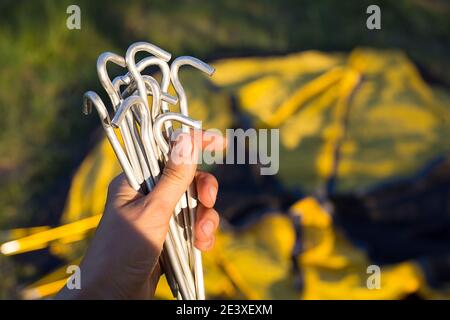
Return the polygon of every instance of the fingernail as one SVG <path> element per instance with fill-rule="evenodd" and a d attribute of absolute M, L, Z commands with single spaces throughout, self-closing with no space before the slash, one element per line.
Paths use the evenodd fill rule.
<path fill-rule="evenodd" d="M 215 202 L 217 193 L 217 189 L 215 187 L 211 186 L 209 189 L 209 194 L 212 202 Z"/>
<path fill-rule="evenodd" d="M 201 228 L 203 232 L 206 236 L 209 236 L 213 233 L 214 229 L 214 223 L 212 221 L 208 220 L 203 224 Z"/>

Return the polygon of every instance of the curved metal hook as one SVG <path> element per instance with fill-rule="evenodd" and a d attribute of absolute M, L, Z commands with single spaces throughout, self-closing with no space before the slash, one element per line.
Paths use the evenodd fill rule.
<path fill-rule="evenodd" d="M 144 83 L 141 76 L 140 72 L 137 68 L 135 60 L 135 54 L 140 51 L 145 51 L 152 54 L 166 62 L 170 60 L 171 54 L 160 48 L 152 44 L 144 42 L 138 42 L 133 44 L 128 48 L 126 53 L 125 60 L 127 66 L 132 77 L 136 83 L 139 94 L 146 104 L 148 108 L 148 104 L 146 101 L 146 92 Z"/>
<path fill-rule="evenodd" d="M 142 73 L 143 70 L 152 65 L 156 65 L 160 68 L 162 76 L 161 84 L 161 88 L 163 92 L 167 92 L 170 85 L 170 68 L 166 61 L 156 57 L 152 56 L 151 57 L 147 57 L 139 61 L 136 66 L 139 72 Z M 123 76 L 123 81 L 128 85 L 131 81 L 131 75 L 129 72 Z"/>
<path fill-rule="evenodd" d="M 113 80 L 112 83 L 115 91 L 120 94 L 121 90 L 120 89 L 121 86 L 129 85 L 124 79 L 125 76 L 121 75 L 118 75 L 120 76 L 116 76 Z"/>
<path fill-rule="evenodd" d="M 168 104 L 174 105 L 178 103 L 178 97 L 174 97 L 168 94 L 168 90 L 170 85 L 171 78 L 170 73 L 170 68 L 167 62 L 159 58 L 155 57 L 146 57 L 138 62 L 136 66 L 140 73 L 146 68 L 152 65 L 155 65 L 159 67 L 162 75 L 161 83 L 160 87 L 162 96 L 161 108 L 163 112 L 169 112 L 169 108 Z M 131 76 L 129 72 L 121 79 L 121 84 L 127 84 L 131 82 Z M 135 90 L 136 86 L 135 84 L 132 88 L 128 87 L 124 93 L 131 94 L 131 92 Z M 166 122 L 166 129 L 169 133 L 171 126 L 170 122 Z"/>
<path fill-rule="evenodd" d="M 111 124 L 108 112 L 103 102 L 96 92 L 89 91 L 84 94 L 83 99 L 83 112 L 88 115 L 92 110 L 93 105 L 96 109 L 108 139 L 125 174 L 130 185 L 134 190 L 138 191 L 140 190 L 140 186 L 135 177 L 133 170 L 125 153 L 117 137 Z"/>
<path fill-rule="evenodd" d="M 163 135 L 162 127 L 166 121 L 176 121 L 188 126 L 192 127 L 195 129 L 201 129 L 201 122 L 180 114 L 176 113 L 169 112 L 160 115 L 156 118 L 154 122 L 153 133 L 155 137 L 156 142 L 163 153 L 167 157 L 170 151 L 170 147 L 168 143 L 165 139 Z"/>
<path fill-rule="evenodd" d="M 141 136 L 145 153 L 149 162 L 150 169 L 154 178 L 158 177 L 160 173 L 160 170 L 157 158 L 156 158 L 155 154 L 151 148 L 151 126 L 150 115 L 149 111 L 141 97 L 136 95 L 132 95 L 124 100 L 121 105 L 117 110 L 111 122 L 112 126 L 119 127 L 125 116 L 128 110 L 133 106 L 138 106 L 140 112 L 141 124 Z"/>
<path fill-rule="evenodd" d="M 112 104 L 113 110 L 116 110 L 121 103 L 122 98 L 114 86 L 107 72 L 107 63 L 111 62 L 126 69 L 126 63 L 123 57 L 114 53 L 108 52 L 104 52 L 97 58 L 97 71 L 100 81 L 106 92 L 107 92 Z M 131 115 L 127 115 L 127 122 L 122 124 L 120 128 L 124 143 L 127 152 L 132 166 L 139 182 L 143 182 L 143 176 L 139 158 L 139 149 L 138 151 L 134 141 L 135 133 L 135 129 L 132 122 Z"/>
<path fill-rule="evenodd" d="M 124 68 L 126 67 L 126 63 L 124 58 L 114 53 L 108 52 L 104 52 L 98 57 L 97 62 L 97 71 L 99 79 L 106 92 L 107 92 L 111 100 L 114 110 L 115 110 L 120 103 L 121 98 L 115 89 L 113 84 L 108 74 L 106 66 L 109 61 Z"/>
<path fill-rule="evenodd" d="M 132 77 L 136 83 L 139 96 L 141 97 L 144 102 L 145 107 L 148 109 L 148 103 L 146 90 L 146 86 L 142 77 L 139 71 L 136 66 L 135 58 L 135 54 L 140 51 L 145 51 L 152 54 L 161 59 L 167 62 L 171 59 L 171 54 L 160 48 L 152 44 L 144 42 L 138 42 L 133 44 L 128 48 L 126 53 L 125 60 L 127 66 Z M 150 139 L 151 142 L 150 145 L 154 155 L 158 155 L 158 150 L 154 139 Z M 153 124 L 149 123 L 149 128 L 151 132 L 152 129 L 152 125 Z"/>
<path fill-rule="evenodd" d="M 92 91 L 89 91 L 84 94 L 83 99 L 83 105 L 82 110 L 85 115 L 89 115 L 92 111 L 92 109 L 93 105 L 96 109 L 102 125 L 105 129 L 110 127 L 111 123 L 109 115 L 106 107 L 101 99 L 96 92 Z"/>
<path fill-rule="evenodd" d="M 186 95 L 183 86 L 182 86 L 178 76 L 179 68 L 184 65 L 189 65 L 211 76 L 215 71 L 213 67 L 198 59 L 194 57 L 188 56 L 182 56 L 175 59 L 172 63 L 170 69 L 171 78 L 174 88 L 178 95 L 180 104 L 180 110 L 183 115 L 188 116 L 188 104 Z"/>
<path fill-rule="evenodd" d="M 150 76 L 146 75 L 145 75 L 143 76 L 142 76 L 147 88 L 149 88 L 153 96 L 152 101 L 151 113 L 152 121 L 160 114 L 161 92 L 161 90 L 158 81 L 154 78 Z"/>
<path fill-rule="evenodd" d="M 156 79 L 151 76 L 147 75 L 142 75 L 143 79 L 147 89 L 148 94 L 153 96 L 152 103 L 152 121 L 158 115 L 160 110 L 159 106 L 161 105 L 161 109 L 164 113 L 163 105 L 168 103 L 174 105 L 178 103 L 178 98 L 167 93 L 162 92 Z M 131 82 L 121 94 L 122 99 L 125 99 L 131 95 L 136 90 L 136 86 L 135 82 Z M 124 85 L 128 84 L 128 81 L 123 79 L 125 77 L 117 76 L 112 82 L 114 87 L 117 92 L 120 92 L 120 87 Z M 139 125 L 141 121 L 139 114 L 135 113 L 133 109 L 132 110 Z M 156 92 L 156 95 L 153 93 Z"/>
<path fill-rule="evenodd" d="M 112 82 L 114 87 L 117 92 L 120 92 L 120 87 L 126 85 L 128 85 L 121 94 L 122 99 L 124 99 L 133 94 L 133 93 L 136 89 L 136 83 L 134 82 L 127 81 L 126 77 L 127 75 L 123 76 L 117 76 Z M 161 98 L 162 104 L 168 104 L 166 103 L 172 104 L 174 105 L 178 103 L 178 97 L 174 96 L 171 95 L 161 90 Z M 148 94 L 153 95 L 151 90 L 147 84 L 147 89 L 149 89 Z M 152 77 L 148 75 L 147 75 L 143 75 L 143 77 Z"/>

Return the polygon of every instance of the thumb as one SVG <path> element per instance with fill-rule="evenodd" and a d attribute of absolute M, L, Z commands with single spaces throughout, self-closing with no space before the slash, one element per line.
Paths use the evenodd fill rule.
<path fill-rule="evenodd" d="M 177 136 L 169 156 L 169 160 L 164 169 L 160 179 L 157 183 L 153 191 L 150 192 L 148 201 L 154 203 L 168 218 L 172 213 L 177 203 L 188 188 L 194 178 L 197 166 L 198 148 L 190 134 L 186 133 L 182 133 Z"/>

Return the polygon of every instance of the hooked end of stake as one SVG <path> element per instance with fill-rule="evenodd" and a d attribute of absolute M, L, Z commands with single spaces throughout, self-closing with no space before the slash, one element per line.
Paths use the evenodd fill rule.
<path fill-rule="evenodd" d="M 194 129 L 201 130 L 202 126 L 202 122 L 198 120 L 195 120 L 195 124 Z"/>
<path fill-rule="evenodd" d="M 89 115 L 91 113 L 92 109 L 92 104 L 85 95 L 84 99 L 82 109 L 83 114 L 85 115 Z"/>
<path fill-rule="evenodd" d="M 122 119 L 121 114 L 116 114 L 113 118 L 111 122 L 112 127 L 117 128 L 119 128 L 119 125 Z"/>
<path fill-rule="evenodd" d="M 210 77 L 211 76 L 215 73 L 216 69 L 213 67 L 209 65 L 207 66 L 209 67 L 207 73 Z"/>
<path fill-rule="evenodd" d="M 117 129 L 118 127 L 119 129 L 119 124 L 115 122 L 114 123 L 114 119 L 111 123 L 112 127 Z"/>

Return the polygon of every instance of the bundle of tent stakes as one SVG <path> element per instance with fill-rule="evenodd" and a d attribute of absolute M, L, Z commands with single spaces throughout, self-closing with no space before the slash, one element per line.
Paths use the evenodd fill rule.
<path fill-rule="evenodd" d="M 105 132 L 131 187 L 137 191 L 148 193 L 155 187 L 168 159 L 170 150 L 170 139 L 173 132 L 172 122 L 181 122 L 183 132 L 188 132 L 191 128 L 200 129 L 200 122 L 189 118 L 187 98 L 178 76 L 179 67 L 189 65 L 209 75 L 213 74 L 214 70 L 211 66 L 193 57 L 186 56 L 178 57 L 169 65 L 171 54 L 152 44 L 144 42 L 136 42 L 129 47 L 124 57 L 108 52 L 101 54 L 97 61 L 97 72 L 101 83 L 111 101 L 113 115 L 112 120 L 104 103 L 94 91 L 85 92 L 83 107 L 86 114 L 90 113 L 93 105 L 96 109 Z M 160 262 L 174 297 L 185 300 L 197 299 L 204 300 L 205 296 L 201 252 L 194 247 L 193 227 L 195 222 L 197 202 L 195 198 L 196 192 L 193 183 L 177 204 L 169 224 L 169 229 L 160 258 Z M 127 73 L 110 80 L 107 71 L 108 61 L 127 69 Z M 161 84 L 152 76 L 142 74 L 148 66 L 157 66 L 161 71 Z M 143 52 L 150 54 L 136 63 L 135 58 L 137 52 Z M 171 82 L 178 97 L 171 96 L 168 92 Z M 179 105 L 180 112 L 170 112 L 169 105 Z M 148 97 L 152 97 L 150 106 Z"/>

